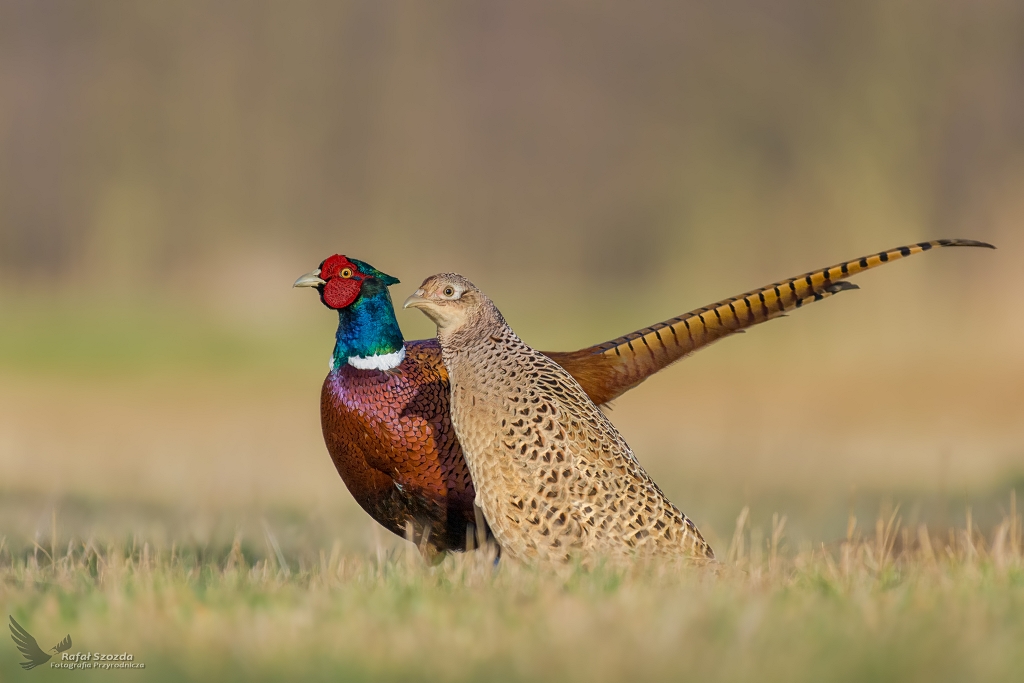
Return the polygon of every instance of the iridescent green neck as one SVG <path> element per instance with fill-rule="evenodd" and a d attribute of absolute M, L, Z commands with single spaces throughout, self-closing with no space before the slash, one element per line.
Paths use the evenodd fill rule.
<path fill-rule="evenodd" d="M 339 310 L 339 323 L 331 366 L 332 371 L 348 363 L 356 367 L 376 367 L 372 359 L 378 357 L 399 358 L 392 354 L 399 354 L 404 348 L 404 339 L 397 321 L 387 285 L 373 278 L 365 283 L 359 296 L 350 306 Z"/>

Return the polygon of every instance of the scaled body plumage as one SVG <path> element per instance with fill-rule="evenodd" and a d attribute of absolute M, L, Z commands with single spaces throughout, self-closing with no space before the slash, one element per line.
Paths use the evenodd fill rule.
<path fill-rule="evenodd" d="M 472 482 L 452 426 L 448 409 L 448 380 L 436 340 L 406 341 L 404 361 L 392 371 L 361 370 L 346 363 L 329 373 L 322 388 L 321 419 L 325 442 L 337 468 L 353 496 L 376 520 L 395 534 L 406 535 L 406 520 L 412 520 L 418 541 L 429 527 L 427 545 L 440 550 L 464 548 L 467 526 L 474 523 Z"/>
<path fill-rule="evenodd" d="M 617 430 L 572 377 L 553 360 L 528 346 L 513 332 L 489 298 L 457 273 L 429 277 L 405 305 L 420 308 L 437 324 L 443 359 L 451 381 L 450 415 L 476 488 L 476 500 L 503 551 L 514 557 L 548 564 L 566 562 L 574 558 L 587 562 L 648 556 L 711 559 L 715 556 L 695 525 L 673 505 L 647 474 Z"/>

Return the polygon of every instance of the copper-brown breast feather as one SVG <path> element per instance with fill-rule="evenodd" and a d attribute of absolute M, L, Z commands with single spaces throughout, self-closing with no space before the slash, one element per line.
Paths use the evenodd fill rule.
<path fill-rule="evenodd" d="M 377 521 L 396 534 L 406 535 L 406 521 L 412 521 L 417 540 L 429 529 L 430 544 L 439 550 L 460 549 L 464 544 L 466 524 L 474 520 L 472 483 L 448 414 L 448 383 L 435 340 L 425 340 L 407 343 L 407 358 L 397 371 L 388 374 L 345 367 L 325 379 L 321 400 L 321 421 L 325 442 L 337 469 L 355 499 Z"/>

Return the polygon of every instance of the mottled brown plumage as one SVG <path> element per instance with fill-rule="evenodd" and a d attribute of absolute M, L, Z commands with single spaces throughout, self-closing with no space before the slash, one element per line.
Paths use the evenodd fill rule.
<path fill-rule="evenodd" d="M 427 279 L 405 305 L 422 309 L 437 325 L 444 363 L 449 373 L 451 417 L 477 492 L 476 501 L 504 552 L 521 559 L 547 563 L 564 562 L 576 556 L 584 561 L 648 556 L 714 558 L 713 552 L 693 523 L 672 504 L 643 469 L 619 433 L 573 377 L 550 358 L 526 345 L 510 328 L 492 302 L 463 276 L 443 273 Z"/>

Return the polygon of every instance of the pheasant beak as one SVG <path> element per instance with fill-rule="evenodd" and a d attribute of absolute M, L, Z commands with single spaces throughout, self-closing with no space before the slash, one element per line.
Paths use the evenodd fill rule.
<path fill-rule="evenodd" d="M 298 278 L 293 285 L 293 288 L 304 287 L 318 287 L 327 283 L 326 281 L 320 278 L 320 270 L 319 268 Z"/>
<path fill-rule="evenodd" d="M 404 301 L 403 309 L 411 308 L 420 308 L 430 303 L 427 299 L 422 296 L 423 292 L 423 289 L 419 289 Z"/>

